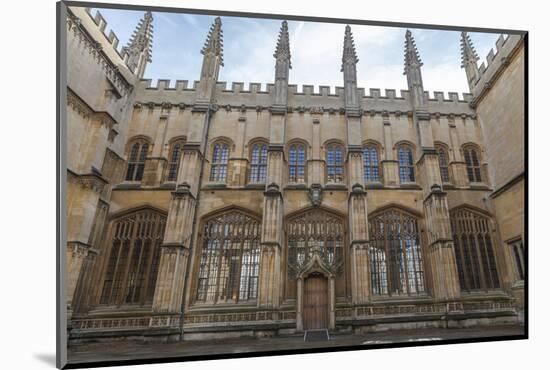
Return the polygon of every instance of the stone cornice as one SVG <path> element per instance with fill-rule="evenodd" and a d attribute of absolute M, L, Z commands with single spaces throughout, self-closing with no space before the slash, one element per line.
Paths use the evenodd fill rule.
<path fill-rule="evenodd" d="M 403 116 L 412 117 L 414 111 L 404 111 L 397 109 L 393 110 L 379 109 L 368 109 L 360 108 L 351 112 L 346 113 L 346 107 L 328 107 L 316 105 L 308 106 L 286 106 L 278 107 L 265 105 L 253 105 L 221 104 L 220 106 L 206 102 L 171 102 L 172 106 L 184 110 L 188 107 L 192 107 L 192 111 L 197 112 L 206 112 L 209 108 L 214 112 L 222 108 L 228 112 L 237 111 L 244 115 L 247 111 L 256 112 L 268 111 L 273 115 L 285 115 L 295 113 L 317 115 L 327 114 L 332 115 L 337 114 L 352 117 L 370 116 L 373 117 L 378 115 L 384 117 L 384 124 L 392 124 L 388 120 L 390 116 L 399 117 Z M 423 113 L 425 119 L 439 119 L 442 117 L 447 117 L 451 119 L 458 117 L 476 119 L 477 115 L 472 111 L 467 113 L 461 112 L 440 112 L 437 107 Z M 143 101 L 135 101 L 134 107 L 140 109 L 145 105 L 151 108 L 157 107 L 161 107 L 167 102 L 163 101 L 151 101 L 147 102 Z M 246 119 L 245 115 L 240 117 Z M 464 100 L 459 102 L 466 103 Z"/>
<path fill-rule="evenodd" d="M 163 243 L 161 244 L 161 248 L 166 249 L 177 249 L 188 250 L 189 248 L 189 246 L 188 246 L 183 243 L 171 242 L 166 242 L 168 243 Z"/>
<path fill-rule="evenodd" d="M 284 144 L 274 144 L 270 143 L 268 147 L 268 152 L 284 152 Z"/>
<path fill-rule="evenodd" d="M 433 197 L 446 197 L 447 195 L 447 193 L 443 191 L 441 186 L 437 184 L 433 184 L 431 187 L 430 192 L 424 199 L 424 203 L 425 203 L 430 199 Z"/>
<path fill-rule="evenodd" d="M 268 185 L 265 192 L 264 191 L 264 196 L 269 197 L 278 197 L 282 199 L 282 193 L 281 193 L 279 185 L 276 184 L 276 183 L 272 183 Z"/>
<path fill-rule="evenodd" d="M 80 241 L 68 241 L 67 244 L 67 252 L 71 253 L 73 257 L 79 258 L 83 258 L 87 256 L 89 251 L 92 247 L 88 244 Z"/>
<path fill-rule="evenodd" d="M 67 181 L 77 184 L 81 186 L 92 190 L 98 193 L 101 193 L 106 185 L 110 184 L 106 179 L 97 174 L 92 173 L 88 174 L 78 174 L 68 169 L 67 170 Z"/>
<path fill-rule="evenodd" d="M 73 108 L 76 112 L 84 118 L 89 118 L 96 119 L 99 121 L 109 129 L 113 129 L 117 122 L 108 112 L 104 111 L 96 111 L 89 105 L 73 90 L 67 86 L 67 104 Z"/>
<path fill-rule="evenodd" d="M 272 115 L 286 115 L 287 113 L 287 109 L 286 105 L 274 105 L 270 107 L 270 111 Z"/>
<path fill-rule="evenodd" d="M 196 197 L 192 194 L 190 185 L 188 183 L 184 182 L 183 183 L 177 184 L 176 189 L 172 192 L 171 193 L 173 198 L 191 197 L 193 200 Z"/>
<path fill-rule="evenodd" d="M 503 185 L 491 193 L 490 197 L 494 199 L 507 190 L 524 179 L 525 172 L 522 171 L 521 173 L 515 176 Z"/>

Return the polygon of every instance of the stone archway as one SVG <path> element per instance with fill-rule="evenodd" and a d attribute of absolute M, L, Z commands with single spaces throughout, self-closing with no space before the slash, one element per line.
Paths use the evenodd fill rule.
<path fill-rule="evenodd" d="M 344 273 L 345 265 L 345 247 L 346 233 L 345 218 L 337 213 L 321 207 L 313 207 L 294 214 L 287 218 L 286 227 L 286 240 L 288 248 L 287 266 L 289 278 L 296 281 L 296 323 L 298 331 L 310 329 L 310 325 L 316 326 L 323 325 L 323 329 L 335 329 L 335 297 L 336 293 L 335 284 L 336 276 L 340 276 Z M 315 275 L 319 279 L 312 279 Z M 310 278 L 310 285 L 306 284 Z M 306 298 L 305 291 L 309 292 Z"/>

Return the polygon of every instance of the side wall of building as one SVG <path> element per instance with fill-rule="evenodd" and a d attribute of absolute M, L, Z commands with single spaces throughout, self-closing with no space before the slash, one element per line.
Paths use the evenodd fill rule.
<path fill-rule="evenodd" d="M 506 286 L 513 291 L 519 306 L 523 306 L 523 278 L 517 268 L 524 269 L 522 263 L 518 263 L 512 249 L 515 244 L 520 243 L 524 246 L 525 224 L 524 202 L 525 196 L 525 97 L 525 48 L 521 36 L 508 36 L 505 42 L 497 42 L 497 52 L 490 61 L 489 67 L 481 76 L 474 91 L 477 95 L 474 100 L 475 108 L 483 133 L 491 183 L 494 190 L 490 197 L 491 205 L 497 221 L 500 238 L 507 262 L 504 277 Z"/>

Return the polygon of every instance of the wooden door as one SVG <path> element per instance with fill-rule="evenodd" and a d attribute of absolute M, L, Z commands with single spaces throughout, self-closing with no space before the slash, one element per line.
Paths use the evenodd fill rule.
<path fill-rule="evenodd" d="M 326 277 L 319 275 L 314 275 L 305 279 L 304 286 L 304 298 L 303 317 L 304 329 L 307 330 L 328 328 L 328 283 Z"/>

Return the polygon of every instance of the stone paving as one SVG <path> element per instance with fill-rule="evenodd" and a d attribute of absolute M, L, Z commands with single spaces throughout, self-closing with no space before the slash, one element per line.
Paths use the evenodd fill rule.
<path fill-rule="evenodd" d="M 222 354 L 247 353 L 251 352 L 322 348 L 331 347 L 364 345 L 367 349 L 369 345 L 434 341 L 454 339 L 464 339 L 519 335 L 524 334 L 525 326 L 513 325 L 499 326 L 453 329 L 438 329 L 404 330 L 363 334 L 330 335 L 330 341 L 320 341 L 304 342 L 302 336 L 281 336 L 269 338 L 247 338 L 199 341 L 185 341 L 170 343 L 146 343 L 134 341 L 122 341 L 81 344 L 70 346 L 68 350 L 69 363 L 128 360 Z"/>

